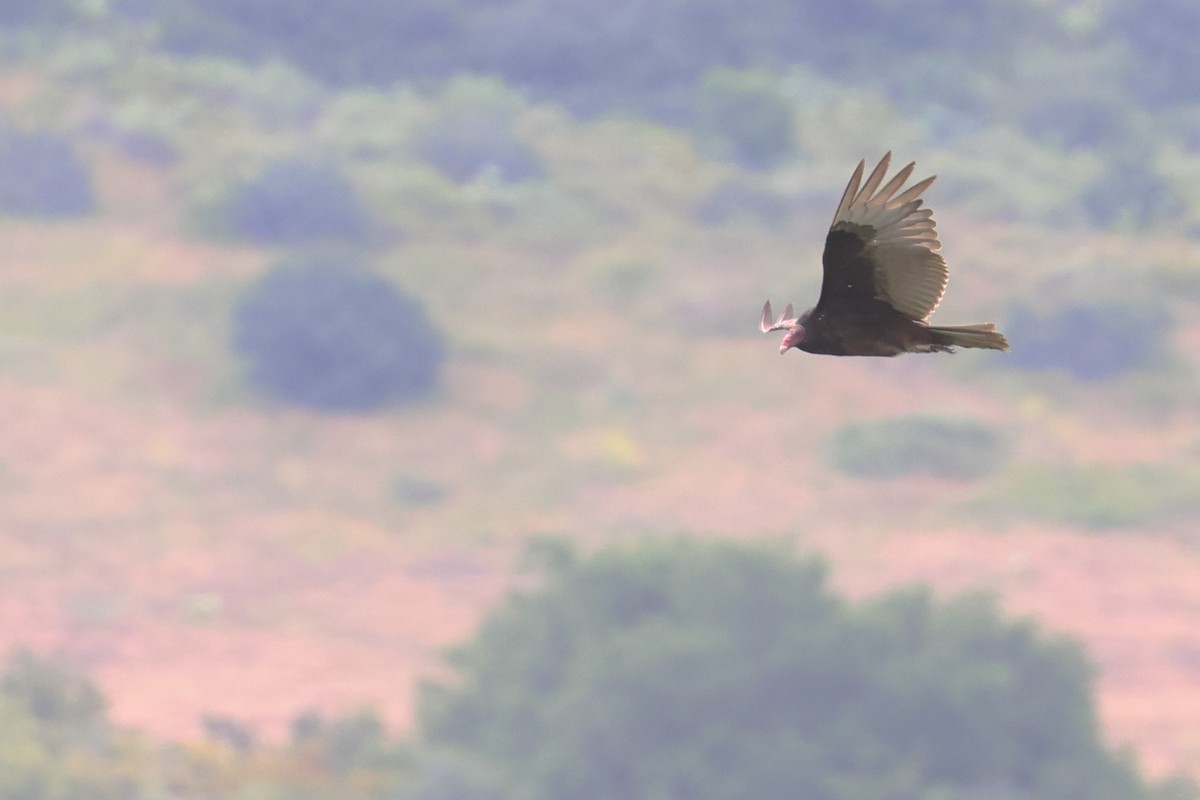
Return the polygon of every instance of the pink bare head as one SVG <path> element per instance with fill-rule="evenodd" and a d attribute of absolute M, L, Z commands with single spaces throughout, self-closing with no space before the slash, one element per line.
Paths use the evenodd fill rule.
<path fill-rule="evenodd" d="M 796 320 L 780 343 L 780 355 L 784 354 L 789 349 L 794 348 L 798 348 L 803 341 L 805 336 L 805 328 Z"/>
<path fill-rule="evenodd" d="M 769 299 L 763 307 L 760 324 L 760 330 L 764 333 L 780 330 L 788 331 L 780 345 L 780 353 L 782 354 L 792 347 L 798 347 L 805 337 L 805 329 L 794 315 L 793 306 L 789 303 L 782 314 L 772 322 L 772 309 Z"/>

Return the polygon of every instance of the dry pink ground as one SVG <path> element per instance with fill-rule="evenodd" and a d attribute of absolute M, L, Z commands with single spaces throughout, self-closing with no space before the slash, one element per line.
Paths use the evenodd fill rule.
<path fill-rule="evenodd" d="M 977 588 L 996 590 L 1008 609 L 1083 640 L 1097 665 L 1101 714 L 1111 743 L 1130 745 L 1155 774 L 1179 768 L 1200 776 L 1200 544 L 1190 531 L 1133 531 L 1101 535 L 1028 525 L 996 531 L 972 530 L 937 516 L 938 503 L 965 491 L 950 481 L 860 482 L 834 478 L 803 454 L 819 446 L 820 428 L 801 420 L 781 424 L 778 413 L 731 407 L 677 415 L 663 435 L 685 444 L 642 448 L 643 474 L 630 481 L 588 481 L 563 500 L 526 511 L 521 496 L 497 498 L 468 477 L 515 446 L 486 414 L 428 413 L 420 430 L 396 436 L 395 421 L 369 419 L 313 426 L 298 418 L 264 419 L 247 410 L 198 417 L 166 403 L 127 410 L 66 390 L 0 382 L 0 402 L 13 422 L 0 428 L 0 448 L 7 466 L 0 492 L 5 524 L 0 536 L 0 650 L 19 645 L 63 653 L 104 687 L 117 721 L 172 737 L 195 737 L 203 714 L 230 715 L 275 738 L 300 711 L 311 706 L 331 712 L 377 705 L 400 729 L 411 725 L 415 682 L 438 669 L 438 649 L 464 639 L 507 588 L 520 532 L 558 530 L 582 534 L 595 546 L 615 531 L 690 530 L 748 537 L 794 535 L 799 547 L 828 555 L 836 587 L 856 596 L 921 579 L 946 592 Z M 411 510 L 392 520 L 374 514 L 383 479 L 415 461 L 459 489 L 448 509 Z M 851 396 L 867 414 L 878 380 L 902 385 L 888 400 L 901 411 L 920 393 L 938 391 L 925 371 L 878 376 L 865 368 L 844 373 L 838 389 L 812 397 L 809 413 L 830 416 Z M 1063 428 L 1044 447 L 1135 453 L 1144 441 L 1123 424 L 1102 435 Z M 438 533 L 475 518 L 466 507 L 494 509 L 496 535 L 473 546 L 441 543 Z M 308 436 L 309 458 L 297 457 L 279 441 Z M 1157 429 L 1145 431 L 1155 453 L 1168 446 Z M 452 439 L 463 452 L 447 459 L 443 443 Z M 497 392 L 505 404 L 520 386 Z"/>
<path fill-rule="evenodd" d="M 481 616 L 503 596 L 511 553 L 450 551 L 418 560 L 377 552 L 333 559 L 317 568 L 290 564 L 287 582 L 272 579 L 249 551 L 174 550 L 155 560 L 132 560 L 102 570 L 104 579 L 119 574 L 126 606 L 111 625 L 84 624 L 69 599 L 87 603 L 87 589 L 105 581 L 90 569 L 57 569 L 51 577 L 7 579 L 0 606 L 0 646 L 24 645 L 65 654 L 104 686 L 117 721 L 172 737 L 195 737 L 202 714 L 223 714 L 248 722 L 270 738 L 282 735 L 289 721 L 307 706 L 334 712 L 376 705 L 401 729 L 411 724 L 414 681 L 437 670 L 437 650 L 467 637 Z M 832 558 L 834 585 L 855 597 L 920 579 L 946 592 L 983 588 L 996 591 L 1011 612 L 1034 615 L 1045 628 L 1082 638 L 1098 667 L 1101 715 L 1111 742 L 1132 746 L 1145 766 L 1159 774 L 1179 768 L 1200 775 L 1200 624 L 1200 554 L 1174 537 L 1157 541 L 1089 537 L 1031 529 L 990 535 L 950 530 L 904 536 L 818 537 L 806 544 Z M 198 588 L 222 599 L 218 622 L 207 623 L 199 611 L 189 620 L 186 605 Z"/>
<path fill-rule="evenodd" d="M 448 381 L 453 410 L 430 410 L 400 435 L 392 418 L 312 425 L 301 416 L 266 419 L 255 411 L 187 412 L 188 393 L 200 391 L 212 377 L 185 362 L 146 360 L 117 335 L 72 348 L 55 362 L 63 381 L 0 380 L 0 404 L 8 421 L 0 430 L 0 651 L 16 645 L 63 653 L 103 686 L 117 721 L 173 737 L 196 737 L 203 714 L 240 718 L 273 738 L 305 707 L 336 711 L 376 705 L 401 729 L 411 724 L 415 681 L 438 670 L 438 649 L 465 638 L 507 589 L 520 535 L 537 530 L 569 531 L 600 545 L 612 532 L 688 530 L 746 537 L 794 535 L 799 547 L 828 555 L 836 587 L 857 596 L 920 579 L 945 592 L 982 588 L 996 591 L 1009 611 L 1034 615 L 1045 628 L 1080 637 L 1097 663 L 1101 712 L 1110 742 L 1130 745 L 1154 773 L 1180 768 L 1200 777 L 1200 542 L 1192 531 L 1135 531 L 1098 535 L 1030 525 L 981 532 L 938 514 L 944 500 L 967 499 L 961 485 L 936 481 L 857 482 L 835 477 L 813 457 L 833 424 L 850 416 L 916 411 L 940 397 L 948 410 L 1030 426 L 1039 457 L 1114 461 L 1178 457 L 1196 442 L 1194 415 L 1135 423 L 1103 405 L 1061 413 L 1032 402 L 1013 409 L 938 376 L 937 361 L 854 364 L 779 359 L 773 348 L 709 341 L 703 357 L 676 367 L 710 372 L 687 379 L 742 387 L 774 375 L 760 408 L 687 404 L 649 430 L 622 431 L 635 445 L 618 466 L 632 474 L 579 479 L 611 443 L 603 426 L 577 432 L 545 454 L 504 428 L 506 417 L 536 394 L 528 378 L 477 365 L 453 367 Z M 0 286 L 69 292 L 109 283 L 184 285 L 214 276 L 244 278 L 262 267 L 261 254 L 179 243 L 171 235 L 170 187 L 101 159 L 100 180 L 108 208 L 119 208 L 130 223 L 0 228 L 7 250 Z M 571 362 L 589 342 L 597 363 L 619 362 L 633 384 L 663 389 L 663 358 L 638 361 L 640 340 L 604 342 L 611 330 L 562 329 Z M 389 480 L 413 463 L 434 480 L 456 487 L 448 508 L 408 509 L 392 518 L 378 511 Z M 959 237 L 958 259 L 985 263 L 990 253 L 1030 246 L 1031 231 L 976 227 L 976 237 Z M 1070 263 L 1087 264 L 1126 245 L 1093 237 L 1042 247 Z M 128 378 L 169 395 L 132 407 L 129 391 L 104 383 Z M 11 81 L 0 87 L 0 99 L 27 88 Z M 1010 273 L 977 268 L 978 281 Z M 451 545 L 438 538 L 447 529 L 461 534 Z M 561 499 L 545 486 L 562 480 Z"/>

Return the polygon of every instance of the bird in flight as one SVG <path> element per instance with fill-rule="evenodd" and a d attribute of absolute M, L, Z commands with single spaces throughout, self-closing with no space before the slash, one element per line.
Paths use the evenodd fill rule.
<path fill-rule="evenodd" d="M 941 301 L 948 281 L 948 268 L 941 254 L 932 209 L 924 208 L 920 195 L 936 180 L 933 175 L 900 192 L 912 173 L 916 162 L 908 164 L 881 188 L 892 157 L 889 151 L 863 184 L 865 162 L 860 161 L 843 195 L 826 238 L 821 291 L 816 306 L 794 318 L 792 304 L 774 321 L 769 299 L 764 306 L 760 325 L 762 332 L 787 331 L 780 345 L 781 354 L 794 347 L 812 353 L 845 356 L 893 356 L 907 352 L 953 352 L 955 347 L 1008 350 L 1008 342 L 992 323 L 938 326 L 928 324 L 928 318 Z"/>

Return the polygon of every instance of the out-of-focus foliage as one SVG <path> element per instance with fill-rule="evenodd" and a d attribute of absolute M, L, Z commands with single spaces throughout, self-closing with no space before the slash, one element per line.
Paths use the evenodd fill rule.
<path fill-rule="evenodd" d="M 1197 800 L 1194 785 L 1178 778 L 1149 789 L 1097 743 L 1087 667 L 1072 643 L 1047 639 L 1027 624 L 1002 621 L 991 602 L 974 596 L 941 604 L 922 590 L 900 591 L 851 608 L 826 592 L 821 568 L 776 552 L 721 544 L 656 546 L 580 560 L 550 539 L 536 555 L 549 584 L 511 600 L 457 658 L 466 684 L 427 696 L 426 729 L 448 746 L 417 744 L 391 735 L 371 710 L 331 717 L 309 710 L 293 720 L 291 740 L 277 746 L 227 734 L 246 727 L 227 717 L 210 718 L 210 739 L 174 745 L 136 737 L 109 724 L 99 690 L 55 661 L 17 651 L 0 677 L 0 797 L 22 800 L 156 800 L 165 796 L 242 800 L 497 800 L 524 798 L 652 796 L 654 788 L 685 790 L 690 797 L 793 797 L 796 786 L 814 800 L 871 800 L 922 796 Z"/>
<path fill-rule="evenodd" d="M 1185 208 L 1179 193 L 1166 178 L 1153 167 L 1153 155 L 1147 150 L 1138 151 L 1128 145 L 1122 144 L 1122 151 L 1107 156 L 1102 172 L 1081 189 L 1082 205 L 1087 221 L 1097 227 L 1146 227 L 1158 220 L 1178 218 Z"/>
<path fill-rule="evenodd" d="M 1166 335 L 1171 323 L 1161 307 L 1115 302 L 1095 302 L 1088 304 L 1061 305 L 1050 311 L 1038 313 L 1023 305 L 1014 308 L 1004 328 L 1013 347 L 1007 361 L 1009 366 L 1027 369 L 1060 369 L 1082 380 L 1102 380 L 1134 370 L 1151 366 L 1160 359 L 1166 348 Z"/>
<path fill-rule="evenodd" d="M 468 763 L 460 781 L 447 781 L 441 771 L 452 762 L 432 753 L 415 758 L 412 747 L 389 734 L 371 711 L 331 718 L 312 713 L 297 718 L 293 740 L 283 747 L 257 743 L 244 726 L 227 717 L 210 717 L 204 722 L 209 739 L 187 744 L 156 743 L 117 729 L 106 717 L 104 700 L 98 688 L 54 660 L 19 651 L 12 654 L 0 679 L 0 796 L 6 800 L 158 800 L 164 797 L 204 797 L 220 800 L 267 798 L 274 800 L 404 800 L 497 797 L 493 794 L 452 794 L 438 789 L 481 785 L 468 781 L 472 768 Z"/>
<path fill-rule="evenodd" d="M 959 208 L 1047 222 L 1131 227 L 1200 225 L 1191 172 L 1195 107 L 1200 97 L 1182 64 L 1191 64 L 1186 37 L 1178 34 L 1196 13 L 1186 3 L 1170 2 L 1165 13 L 1142 14 L 1133 3 L 1045 3 L 1034 0 L 939 0 L 914 5 L 875 0 L 850 0 L 832 7 L 816 0 L 755 0 L 734 7 L 712 0 L 675 4 L 654 0 L 628 0 L 599 9 L 585 0 L 437 0 L 390 4 L 367 0 L 342 3 L 223 0 L 115 0 L 106 4 L 78 4 L 73 11 L 112 39 L 60 56 L 76 71 L 119 57 L 112 42 L 150 40 L 209 77 L 236 75 L 229 62 L 195 56 L 232 57 L 253 65 L 243 83 L 264 79 L 252 113 L 272 122 L 312 120 L 313 82 L 277 81 L 290 68 L 337 87 L 410 87 L 423 94 L 466 81 L 507 86 L 536 102 L 560 105 L 584 118 L 631 113 L 691 130 L 703 146 L 758 169 L 784 170 L 800 157 L 857 157 L 877 148 L 954 148 L 964 161 L 947 170 L 942 189 L 955 188 Z M 545 152 L 524 127 L 516 129 L 486 108 L 427 116 L 414 131 L 399 134 L 408 149 L 457 181 L 471 181 L 490 163 L 501 182 L 543 176 Z M 157 132 L 180 109 L 169 99 L 137 114 Z M 49 40 L 66 29 L 52 13 L 31 26 Z"/>
<path fill-rule="evenodd" d="M 627 0 L 601 10 L 585 0 L 531 0 L 503 3 L 486 0 L 423 0 L 401 4 L 349 0 L 334 7 L 321 2 L 194 0 L 118 0 L 112 5 L 124 15 L 158 20 L 167 46 L 188 56 L 203 52 L 249 57 L 283 56 L 329 82 L 387 84 L 397 79 L 485 71 L 571 104 L 633 103 L 684 106 L 673 94 L 714 66 L 742 67 L 754 63 L 807 62 L 836 77 L 876 83 L 911 101 L 925 100 L 982 68 L 1022 77 L 1021 53 L 1033 50 L 1103 54 L 1118 43 L 1138 59 L 1163 65 L 1143 75 L 1131 70 L 1117 88 L 1148 93 L 1157 104 L 1197 98 L 1186 77 L 1195 57 L 1186 34 L 1197 25 L 1196 9 L 1185 0 L 1169 0 L 1147 15 L 1135 2 L 1050 4 L 1019 0 L 936 0 L 915 5 L 874 0 L 848 0 L 833 6 L 818 0 L 752 0 L 735 8 L 716 0 L 673 5 L 651 0 Z M 977 92 L 972 106 L 990 98 Z"/>
<path fill-rule="evenodd" d="M 1163 0 L 1154 5 L 1152 13 L 1147 13 L 1147 8 L 1135 2 L 1118 2 L 1106 4 L 1106 27 L 1123 32 L 1143 67 L 1132 76 L 1134 85 L 1140 97 L 1159 107 L 1182 101 L 1195 103 L 1200 97 L 1200 91 L 1195 82 L 1184 77 L 1195 75 L 1200 68 L 1200 51 L 1196 49 L 1193 33 L 1200 28 L 1200 6 L 1187 0 Z"/>
<path fill-rule="evenodd" d="M 418 155 L 454 181 L 469 182 L 488 172 L 505 183 L 541 178 L 545 170 L 537 153 L 513 133 L 513 120 L 525 101 L 496 80 L 464 79 L 451 84 L 442 97 L 434 117 L 420 131 L 416 145 Z"/>
<path fill-rule="evenodd" d="M 460 72 L 489 72 L 590 114 L 628 103 L 666 113 L 687 109 L 686 89 L 713 65 L 739 67 L 758 62 L 808 61 L 839 76 L 899 82 L 913 69 L 917 55 L 934 47 L 953 62 L 982 52 L 1010 53 L 1023 36 L 1052 41 L 1062 34 L 1053 12 L 1033 3 L 990 0 L 924 2 L 920 7 L 866 0 L 849 0 L 834 7 L 819 1 L 753 0 L 736 7 L 714 0 L 672 5 L 650 0 L 629 0 L 600 8 L 585 0 L 502 3 L 474 0 L 388 4 L 367 0 L 350 0 L 335 7 L 319 2 L 208 0 L 202 3 L 178 0 L 153 6 L 144 0 L 119 0 L 118 9 L 158 19 L 166 45 L 183 55 L 210 52 L 260 58 L 267 54 L 280 54 L 327 81 L 385 84 L 402 77 L 443 76 Z"/>
<path fill-rule="evenodd" d="M 72 217 L 87 214 L 93 210 L 95 203 L 90 174 L 76 153 L 70 141 L 59 135 L 46 132 L 29 132 L 6 127 L 0 131 L 0 212 L 17 215 L 51 217 Z"/>
<path fill-rule="evenodd" d="M 324 764 L 336 775 L 347 776 L 357 771 L 380 770 L 409 763 L 406 755 L 388 735 L 382 721 L 377 714 L 369 710 L 363 710 L 341 717 L 327 720 L 319 715 L 309 714 L 297 718 L 292 731 L 294 745 L 307 748 L 315 747 L 323 751 Z"/>
<path fill-rule="evenodd" d="M 298 159 L 287 159 L 269 163 L 253 179 L 236 183 L 217 207 L 206 210 L 205 214 L 215 218 L 213 224 L 219 232 L 261 244 L 295 244 L 323 240 L 355 241 L 367 235 L 371 226 L 370 217 L 360 202 L 353 184 L 333 165 L 312 163 Z"/>
<path fill-rule="evenodd" d="M 1103 749 L 1089 692 L 1090 671 L 1076 646 L 1040 634 L 1027 623 L 1002 620 L 992 603 L 974 596 L 941 603 L 921 589 L 898 592 L 850 607 L 827 591 L 822 567 L 777 550 L 682 540 L 564 560 L 548 570 L 542 587 L 515 595 L 486 622 L 475 640 L 453 653 L 457 680 L 426 687 L 421 706 L 422 730 L 431 742 L 473 754 L 506 777 L 519 792 L 549 800 L 580 797 L 809 798 L 816 800 L 882 800 L 889 797 L 962 796 L 989 788 L 1032 800 L 1151 797 L 1129 766 Z"/>
<path fill-rule="evenodd" d="M 211 741 L 224 743 L 238 752 L 244 753 L 252 750 L 256 742 L 256 736 L 253 730 L 245 724 L 235 719 L 220 715 L 205 715 L 201 722 L 206 737 Z"/>
<path fill-rule="evenodd" d="M 1139 525 L 1168 523 L 1179 519 L 1200 517 L 1200 474 L 1195 469 L 1183 470 L 1158 464 L 1119 465 L 1033 464 L 1018 470 L 981 502 L 990 514 L 1002 517 L 1024 516 L 1101 531 Z"/>
<path fill-rule="evenodd" d="M 697 222 L 707 225 L 719 224 L 734 221 L 748 221 L 768 227 L 780 225 L 786 220 L 792 209 L 787 199 L 775 193 L 742 181 L 726 181 L 715 187 L 694 209 L 692 215 Z"/>
<path fill-rule="evenodd" d="M 66 670 L 58 662 L 36 656 L 27 651 L 16 651 L 10 657 L 0 681 L 0 797 L 24 800 L 115 800 L 129 796 L 130 784 L 116 763 L 113 753 L 115 738 L 106 716 L 103 699 L 94 686 Z"/>
<path fill-rule="evenodd" d="M 348 0 L 334 4 L 313 0 L 263 0 L 248 3 L 243 0 L 210 0 L 197 4 L 186 0 L 117 0 L 114 4 L 120 12 L 141 19 L 155 19 L 162 27 L 162 43 L 172 52 L 186 56 L 217 54 L 252 60 L 278 56 L 294 62 L 325 81 L 341 84 L 367 83 L 388 84 L 408 74 L 445 74 L 446 63 L 461 59 L 464 54 L 443 49 L 457 45 L 462 25 L 460 4 L 441 0 L 415 0 L 401 4 L 383 3 L 373 0 Z"/>
<path fill-rule="evenodd" d="M 462 337 L 484 397 L 460 409 L 506 440 L 486 476 L 453 468 L 386 474 L 382 502 L 436 515 L 466 483 L 485 477 L 528 518 L 557 518 L 581 487 L 658 478 L 719 396 L 725 410 L 756 396 L 755 380 L 732 380 L 760 282 L 798 279 L 793 255 L 815 266 L 820 233 L 852 162 L 887 148 L 938 164 L 937 205 L 952 228 L 1001 239 L 975 216 L 1012 219 L 1017 245 L 1079 226 L 1167 229 L 1144 257 L 1172 261 L 1172 286 L 1196 288 L 1183 237 L 1200 228 L 1197 88 L 1191 2 L 1168 0 L 1154 16 L 1133 3 L 1020 0 L 750 0 L 746 3 L 564 0 L 286 0 L 0 0 L 5 112 L 25 129 L 55 129 L 90 160 L 118 223 L 105 264 L 50 281 L 37 306 L 11 291 L 9 325 L 106 332 L 101 351 L 129 358 L 86 376 L 76 350 L 40 369 L 138 387 L 167 375 L 204 383 L 228 353 L 205 345 L 226 318 L 217 314 L 127 322 L 124 261 L 139 256 L 129 231 L 155 245 L 174 234 L 173 192 L 210 198 L 249 165 L 290 153 L 320 153 L 322 167 L 292 160 L 226 197 L 228 232 L 267 245 L 362 239 L 371 213 L 415 232 L 387 256 L 389 274 L 443 302 L 467 298 Z M 555 563 L 544 589 L 513 601 L 459 657 L 461 683 L 430 693 L 425 723 L 445 750 L 408 754 L 371 714 L 298 718 L 292 743 L 275 749 L 230 716 L 209 719 L 210 741 L 154 749 L 118 736 L 70 677 L 15 671 L 0 707 L 1 797 L 421 798 L 435 800 L 516 796 L 587 796 L 579 786 L 644 797 L 603 783 L 614 771 L 668 795 L 771 797 L 778 787 L 810 797 L 1143 797 L 1142 787 L 1098 746 L 1080 658 L 971 600 L 940 604 L 917 592 L 850 607 L 827 594 L 815 567 L 700 549 Z M 445 349 L 415 300 L 396 300 L 393 285 L 334 258 L 306 272 L 305 259 L 265 276 L 236 308 L 235 343 L 255 388 L 281 401 L 324 410 L 364 410 L 428 393 Z M 1195 475 L 1154 468 L 1013 467 L 991 483 L 1001 511 L 1101 529 L 1196 514 Z M 905 420 L 842 430 L 833 452 L 853 474 L 986 475 L 1005 454 L 996 429 Z M 1154 364 L 1163 333 L 1137 315 L 1061 320 L 1057 311 L 1008 324 L 1016 366 L 1060 368 L 1087 379 Z M 163 276 L 189 300 L 227 291 L 196 265 L 220 251 L 146 249 L 158 263 L 130 265 L 128 286 Z M 1017 271 L 1000 246 L 981 254 L 977 285 L 1015 293 L 1070 252 L 1038 254 Z M 812 253 L 784 243 L 779 227 L 813 217 Z M 159 331 L 172 338 L 153 367 L 115 342 L 145 344 Z M 186 609 L 193 621 L 212 621 L 221 596 L 199 591 Z M 491 522 L 455 512 L 453 525 L 489 532 Z M 240 271 L 262 252 L 238 246 L 230 262 Z M 1125 263 L 1114 274 L 1131 286 L 1143 264 Z M 195 372 L 176 344 L 208 358 Z M 172 472 L 184 490 L 204 470 Z"/>
<path fill-rule="evenodd" d="M 969 479 L 981 477 L 993 471 L 1002 463 L 1007 451 L 1005 436 L 993 426 L 974 420 L 919 416 L 908 416 L 888 419 L 847 423 L 834 432 L 830 445 L 831 457 L 836 468 L 856 477 L 889 478 L 920 474 L 956 479 Z"/>
<path fill-rule="evenodd" d="M 445 499 L 447 492 L 441 485 L 419 477 L 410 475 L 401 475 L 393 480 L 391 484 L 391 494 L 399 502 L 404 505 L 416 508 L 437 505 Z"/>
<path fill-rule="evenodd" d="M 1045 188 L 1074 192 L 1055 215 L 1074 223 L 1143 225 L 1200 220 L 1200 212 L 1186 210 L 1180 176 L 1161 169 L 1162 153 L 1190 142 L 1189 108 L 1200 99 L 1190 67 L 1196 59 L 1187 32 L 1197 13 L 1186 0 L 1173 0 L 1151 15 L 1135 3 L 1045 3 L 1034 0 L 937 0 L 914 5 L 880 0 L 849 0 L 831 6 L 823 0 L 749 0 L 735 6 L 714 0 L 675 4 L 654 0 L 628 0 L 599 7 L 589 0 L 421 0 L 397 4 L 352 0 L 343 3 L 227 0 L 117 0 L 106 7 L 111 19 L 146 24 L 168 51 L 188 56 L 219 55 L 260 63 L 282 58 L 331 85 L 391 86 L 400 80 L 419 85 L 483 74 L 585 117 L 631 112 L 693 129 L 701 142 L 757 168 L 786 166 L 793 148 L 834 144 L 792 134 L 798 110 L 837 118 L 836 102 L 866 92 L 876 108 L 892 102 L 915 132 L 932 142 L 976 152 L 1000 181 L 1035 158 L 1093 163 L 1086 185 L 1063 184 L 1062 174 Z M 456 180 L 468 180 L 491 162 L 506 181 L 541 175 L 541 165 L 526 141 L 486 114 L 456 114 L 433 123 L 419 147 L 422 155 Z M 912 133 L 866 120 L 848 134 L 878 143 L 878 131 L 889 130 L 889 145 L 896 146 Z M 1045 220 L 1026 194 L 1011 202 L 989 201 Z M 997 133 L 1026 140 L 1026 147 L 1000 152 L 990 138 Z M 831 82 L 837 93 L 788 78 L 799 70 Z"/>
<path fill-rule="evenodd" d="M 15 28 L 36 25 L 61 24 L 71 21 L 78 4 L 72 0 L 0 0 L 0 19 L 4 20 L 5 25 Z"/>
<path fill-rule="evenodd" d="M 441 334 L 432 327 L 421 305 L 385 279 L 353 263 L 343 263 L 331 257 L 310 257 L 279 264 L 250 287 L 235 309 L 233 345 L 245 361 L 250 385 L 277 401 L 323 411 L 368 411 L 388 404 L 420 399 L 435 389 L 445 351 Z"/>
<path fill-rule="evenodd" d="M 708 73 L 700 84 L 694 124 L 696 138 L 701 148 L 732 158 L 742 165 L 753 168 L 771 168 L 783 162 L 794 154 L 796 149 L 795 110 L 793 103 L 780 90 L 777 83 L 769 74 L 757 71 L 741 71 L 719 69 Z"/>
<path fill-rule="evenodd" d="M 0 679 L 0 694 L 14 703 L 40 722 L 77 733 L 93 730 L 102 731 L 107 724 L 104 701 L 96 687 L 71 672 L 55 661 L 39 657 L 27 650 L 18 650 L 12 654 Z"/>

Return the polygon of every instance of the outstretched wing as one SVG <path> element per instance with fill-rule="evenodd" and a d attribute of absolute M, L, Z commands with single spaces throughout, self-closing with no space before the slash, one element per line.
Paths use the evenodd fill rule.
<path fill-rule="evenodd" d="M 889 151 L 863 184 L 864 161 L 859 163 L 842 197 L 826 240 L 823 258 L 823 281 L 818 307 L 833 307 L 882 301 L 914 320 L 925 321 L 942 299 L 948 280 L 948 267 L 938 251 L 940 247 L 931 210 L 923 207 L 920 196 L 936 179 L 931 176 L 897 194 L 911 175 L 916 163 L 908 164 L 880 189 L 892 157 Z"/>

